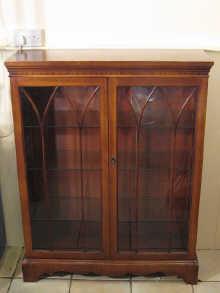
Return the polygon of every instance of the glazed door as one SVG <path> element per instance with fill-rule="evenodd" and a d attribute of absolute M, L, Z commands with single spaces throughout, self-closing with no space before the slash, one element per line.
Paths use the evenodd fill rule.
<path fill-rule="evenodd" d="M 118 257 L 144 257 L 155 256 L 159 253 L 160 258 L 178 254 L 182 255 L 188 252 L 192 197 L 194 150 L 198 91 L 199 87 L 196 81 L 184 79 L 166 78 L 162 79 L 154 78 L 120 78 L 110 80 L 110 101 L 109 108 L 111 112 L 110 133 L 110 151 L 111 157 L 110 171 L 111 185 L 110 190 L 114 198 L 112 206 L 112 216 L 113 222 L 111 235 L 113 243 L 112 254 Z"/>
<path fill-rule="evenodd" d="M 85 258 L 103 257 L 108 254 L 108 227 L 107 191 L 108 153 L 108 148 L 106 91 L 105 79 L 79 79 L 64 79 L 58 80 L 54 79 L 35 79 L 22 80 L 19 85 L 19 96 L 24 143 L 23 148 L 25 160 L 25 175 L 27 183 L 27 200 L 29 204 L 29 220 L 31 235 L 30 239 L 26 240 L 27 251 L 32 256 L 36 256 L 57 257 L 61 256 Z"/>

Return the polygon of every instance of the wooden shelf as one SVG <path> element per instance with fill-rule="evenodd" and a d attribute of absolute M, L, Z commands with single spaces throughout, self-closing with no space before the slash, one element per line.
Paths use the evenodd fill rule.
<path fill-rule="evenodd" d="M 118 227 L 118 246 L 121 251 L 129 251 L 131 250 L 135 252 L 143 250 L 151 252 L 160 250 L 169 252 L 174 250 L 187 251 L 187 232 L 186 228 L 187 222 L 183 221 L 174 222 L 170 221 L 166 222 L 162 221 L 146 221 L 144 222 L 133 223 L 127 222 L 119 222 Z"/>
<path fill-rule="evenodd" d="M 85 196 L 81 197 L 66 197 L 64 198 L 60 196 L 50 196 L 35 202 L 31 202 L 31 208 L 32 220 L 35 221 L 81 221 L 83 217 L 85 221 L 89 221 L 94 222 L 101 220 L 101 203 L 99 198 Z"/>
<path fill-rule="evenodd" d="M 32 221 L 33 237 L 33 242 L 34 248 L 39 249 L 59 250 L 84 251 L 84 252 L 91 251 L 100 251 L 101 247 L 101 223 L 93 221 L 76 221 L 64 220 L 66 221 L 54 220 L 53 222 L 45 220 L 37 221 Z"/>

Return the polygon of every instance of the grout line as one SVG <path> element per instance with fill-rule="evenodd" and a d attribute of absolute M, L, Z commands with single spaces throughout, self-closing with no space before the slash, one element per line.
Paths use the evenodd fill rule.
<path fill-rule="evenodd" d="M 215 280 L 205 281 L 207 280 L 203 281 L 201 280 L 198 282 L 203 283 L 212 283 L 216 282 L 219 283 L 220 281 L 220 280 Z"/>
<path fill-rule="evenodd" d="M 20 254 L 18 258 L 16 263 L 15 268 L 10 279 L 11 279 L 9 286 L 7 290 L 7 293 L 9 293 L 12 285 L 12 283 L 15 278 L 16 270 L 17 272 L 18 265 L 22 257 L 23 248 L 19 247 L 20 251 Z"/>
<path fill-rule="evenodd" d="M 16 274 L 18 267 L 19 263 L 21 260 L 23 256 L 23 248 L 22 247 L 18 249 L 20 249 L 20 254 L 17 260 L 17 262 L 13 273 L 12 276 L 13 279 L 19 279 L 21 278 L 16 278 L 15 274 Z"/>
<path fill-rule="evenodd" d="M 70 277 L 69 288 L 68 293 L 70 293 L 71 289 L 72 282 L 72 278 L 73 274 L 72 273 Z"/>
<path fill-rule="evenodd" d="M 208 251 L 213 250 L 209 248 L 205 248 L 203 249 L 197 249 L 196 252 L 204 251 Z"/>
<path fill-rule="evenodd" d="M 214 248 L 216 249 L 207 248 L 205 249 L 197 249 L 197 252 L 202 251 L 220 251 L 220 249 L 216 248 L 218 249 Z"/>
<path fill-rule="evenodd" d="M 130 293 L 132 293 L 132 281 L 133 283 L 132 278 L 130 275 L 129 285 L 130 283 Z"/>
<path fill-rule="evenodd" d="M 124 281 L 128 282 L 131 278 L 132 277 L 126 278 L 119 278 L 115 277 L 117 278 L 112 277 L 100 278 L 99 280 L 99 277 L 103 277 L 101 275 L 93 276 L 87 278 L 87 276 L 84 277 L 84 275 L 79 275 L 82 276 L 75 279 L 74 276 L 76 274 L 72 274 L 72 280 L 74 280 L 79 281 L 77 280 L 84 281 L 108 281 L 117 282 Z"/>
<path fill-rule="evenodd" d="M 59 276 L 51 276 L 53 277 L 50 276 L 46 276 L 41 278 L 37 281 L 46 280 L 67 280 L 68 282 L 69 278 L 63 278 Z M 23 280 L 23 277 L 17 277 L 15 275 L 13 279 L 19 280 Z"/>
<path fill-rule="evenodd" d="M 9 293 L 10 291 L 13 280 L 13 278 L 10 278 L 10 280 L 11 280 L 8 288 L 6 293 Z"/>
<path fill-rule="evenodd" d="M 196 252 L 203 251 L 212 250 L 209 248 L 205 248 L 201 249 L 196 249 Z"/>

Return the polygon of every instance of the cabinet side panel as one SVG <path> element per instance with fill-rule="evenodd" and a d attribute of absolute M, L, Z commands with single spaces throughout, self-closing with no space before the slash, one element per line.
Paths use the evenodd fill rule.
<path fill-rule="evenodd" d="M 27 257 L 31 255 L 32 246 L 31 229 L 30 223 L 29 204 L 28 192 L 26 174 L 26 167 L 24 149 L 24 145 L 23 124 L 21 112 L 21 107 L 20 103 L 18 86 L 15 79 L 11 77 L 11 89 L 12 105 L 14 125 L 15 140 L 16 150 L 17 164 L 18 174 L 19 188 L 21 201 L 22 217 L 23 227 L 25 246 L 25 254 Z"/>
<path fill-rule="evenodd" d="M 190 220 L 189 239 L 188 243 L 189 249 L 189 253 L 192 257 L 196 255 L 196 247 L 197 233 L 198 219 L 200 196 L 201 184 L 202 172 L 203 160 L 204 138 L 205 124 L 206 112 L 207 96 L 208 82 L 208 78 L 202 78 L 201 82 L 198 95 L 198 99 L 196 121 L 195 135 L 194 154 L 194 164 L 192 186 L 192 199 L 190 215 Z"/>

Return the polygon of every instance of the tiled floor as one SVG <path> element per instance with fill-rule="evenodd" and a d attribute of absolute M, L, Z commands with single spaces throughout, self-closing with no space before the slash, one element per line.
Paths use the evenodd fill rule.
<path fill-rule="evenodd" d="M 7 249 L 0 263 L 0 293 L 82 293 L 149 293 L 220 293 L 220 250 L 202 250 L 198 251 L 200 266 L 199 278 L 201 281 L 195 286 L 187 285 L 182 281 L 174 277 L 154 278 L 137 277 L 133 278 L 114 279 L 107 277 L 92 277 L 77 275 L 69 275 L 61 277 L 55 276 L 32 283 L 24 283 L 22 279 L 21 266 L 21 260 L 23 256 L 23 250 L 13 247 Z"/>

